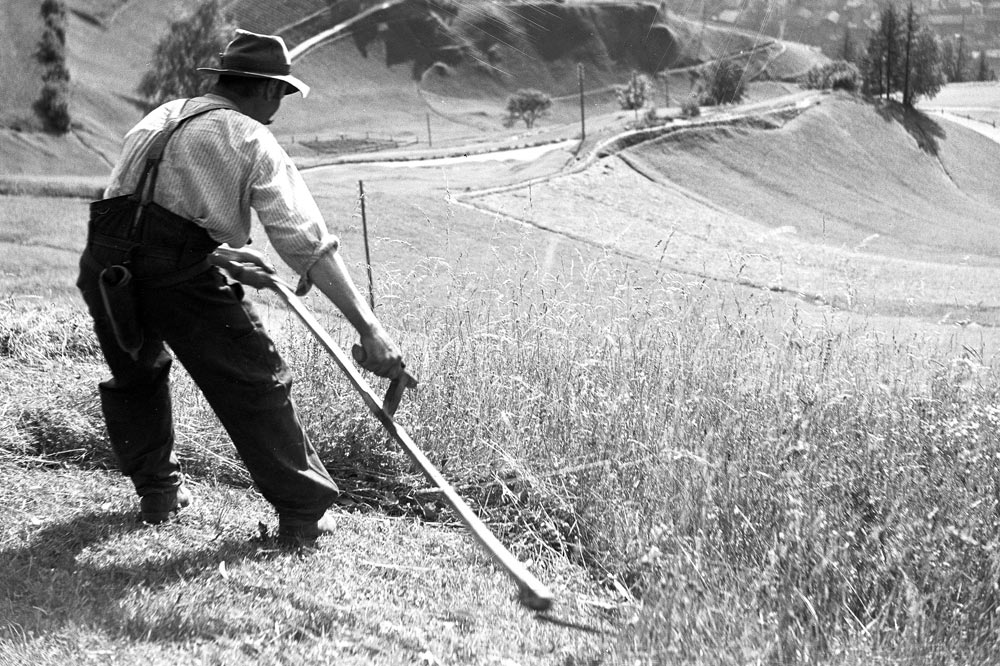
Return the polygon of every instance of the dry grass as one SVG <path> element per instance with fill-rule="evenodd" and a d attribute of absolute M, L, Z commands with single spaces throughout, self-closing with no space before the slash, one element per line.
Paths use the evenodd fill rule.
<path fill-rule="evenodd" d="M 809 324 L 771 297 L 735 297 L 700 285 L 657 277 L 610 261 L 593 264 L 556 264 L 553 271 L 497 274 L 488 289 L 477 287 L 462 270 L 445 268 L 451 285 L 449 304 L 417 298 L 393 326 L 405 334 L 422 385 L 398 417 L 441 469 L 483 509 L 519 554 L 535 561 L 569 561 L 583 567 L 619 601 L 640 600 L 606 663 L 872 663 L 919 663 L 942 659 L 981 664 L 998 647 L 995 577 L 999 461 L 994 453 L 999 377 L 976 349 L 929 349 L 918 339 L 895 339 L 861 325 L 849 330 Z M 304 334 L 272 312 L 272 325 L 295 368 L 314 368 L 297 384 L 305 418 L 327 460 L 402 487 L 415 499 L 429 497 L 377 430 L 354 416 L 361 406 Z M 194 590 L 177 581 L 168 593 L 122 591 L 125 611 L 118 640 L 134 647 L 140 635 L 185 642 L 237 640 L 244 650 L 268 634 L 267 626 L 224 618 L 246 604 L 274 614 L 284 602 L 208 596 L 179 616 L 170 609 Z M 182 376 L 176 386 L 183 430 L 211 441 L 211 427 L 193 389 Z M 168 563 L 200 576 L 220 558 L 214 546 L 200 556 L 197 532 L 177 543 Z M 320 636 L 345 634 L 339 620 L 334 624 L 305 623 L 301 638 L 278 634 L 279 642 L 295 641 L 306 656 Z M 245 567 L 260 547 L 235 542 L 220 559 Z M 78 588 L 74 604 L 96 604 L 110 580 L 102 573 L 94 592 Z M 213 462 L 194 467 L 195 478 L 211 484 Z M 217 441 L 211 459 L 231 458 L 226 441 Z M 122 567 L 114 548 L 100 571 Z M 188 439 L 179 448 L 189 463 L 197 450 Z M 63 535 L 80 539 L 82 525 L 62 526 Z M 100 531 L 111 528 L 114 516 L 98 515 Z M 301 606 L 279 624 L 301 623 Z M 48 337 L 38 335 L 36 349 L 51 349 Z M 52 600 L 34 599 L 44 609 Z"/>

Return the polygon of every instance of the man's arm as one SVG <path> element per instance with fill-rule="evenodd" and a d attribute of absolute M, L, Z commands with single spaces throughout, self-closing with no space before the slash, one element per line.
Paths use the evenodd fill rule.
<path fill-rule="evenodd" d="M 377 375 L 394 379 L 403 373 L 403 363 L 400 351 L 355 286 L 338 251 L 332 251 L 321 256 L 308 271 L 308 277 L 312 282 L 345 316 L 359 334 L 365 355 L 364 361 L 359 361 L 363 367 Z"/>

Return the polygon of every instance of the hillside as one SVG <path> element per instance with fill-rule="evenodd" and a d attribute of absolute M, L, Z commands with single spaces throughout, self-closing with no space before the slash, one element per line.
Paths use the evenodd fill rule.
<path fill-rule="evenodd" d="M 273 130 L 285 144 L 299 146 L 310 139 L 343 135 L 409 143 L 427 140 L 428 123 L 432 122 L 435 142 L 454 144 L 516 134 L 500 125 L 505 97 L 518 88 L 539 88 L 556 97 L 549 124 L 573 123 L 579 116 L 577 65 L 584 64 L 588 114 L 596 116 L 618 110 L 611 86 L 624 82 L 632 70 L 655 72 L 672 69 L 671 86 L 676 101 L 689 84 L 684 68 L 713 58 L 734 56 L 760 60 L 755 72 L 767 64 L 772 79 L 801 74 L 810 57 L 796 59 L 796 47 L 773 47 L 743 32 L 706 28 L 647 4 L 572 3 L 440 3 L 427 0 L 406 0 L 365 15 L 369 4 L 356 2 L 329 4 L 320 0 L 303 0 L 277 5 L 256 0 L 235 0 L 226 5 L 242 28 L 282 34 L 292 49 L 306 38 L 343 23 L 350 27 L 301 56 L 297 64 L 299 74 L 314 86 L 311 98 L 286 104 Z M 150 58 L 157 36 L 193 5 L 192 0 L 69 0 L 68 63 L 72 78 L 73 133 L 66 137 L 27 135 L 0 128 L 0 153 L 14 157 L 2 163 L 1 172 L 18 174 L 57 173 L 88 176 L 106 173 L 117 153 L 120 137 L 141 115 L 133 93 Z M 38 79 L 30 64 L 34 33 L 40 31 L 40 22 L 26 4 L 6 5 L 7 25 L 18 28 L 16 38 L 5 42 L 8 53 L 0 67 L 3 80 L 17 80 L 18 92 L 5 116 L 29 116 L 33 81 Z"/>
<path fill-rule="evenodd" d="M 976 248 L 976 254 L 1000 258 L 1000 238 L 996 233 L 996 213 L 1000 200 L 994 184 L 1000 159 L 1000 145 L 980 140 L 970 130 L 915 115 L 906 116 L 845 97 L 834 97 L 782 125 L 751 124 L 674 133 L 629 151 L 629 157 L 649 171 L 689 189 L 742 216 L 776 229 L 787 228 L 811 241 L 833 245 L 855 245 L 871 235 L 866 247 L 877 254 L 907 254 L 939 259 Z"/>
<path fill-rule="evenodd" d="M 503 543 L 557 594 L 553 611 L 538 615 L 520 606 L 513 586 L 375 421 L 329 357 L 274 293 L 246 290 L 293 372 L 299 417 L 342 492 L 334 509 L 338 530 L 315 550 L 286 551 L 274 540 L 277 518 L 256 489 L 220 423 L 180 362 L 171 373 L 177 447 L 196 502 L 162 527 L 141 525 L 131 484 L 117 473 L 95 385 L 108 374 L 75 284 L 88 204 L 83 186 L 104 181 L 122 133 L 140 114 L 131 95 L 157 34 L 196 0 L 72 0 L 71 59 L 78 126 L 65 138 L 0 129 L 0 171 L 32 178 L 33 194 L 0 194 L 0 505 L 8 509 L 0 539 L 0 664 L 171 666 L 178 664 L 546 666 L 812 664 L 993 664 L 1000 642 L 996 613 L 1000 332 L 998 145 L 968 127 L 846 94 L 802 90 L 792 80 L 821 57 L 812 49 L 633 6 L 607 3 L 461 4 L 400 0 L 367 14 L 358 0 L 236 0 L 230 4 L 246 27 L 284 33 L 294 47 L 319 31 L 350 23 L 352 30 L 305 53 L 298 65 L 316 95 L 289 99 L 273 128 L 294 156 L 355 280 L 401 348 L 421 387 L 407 393 L 396 418 Z M 679 117 L 693 64 L 712 58 L 736 58 L 757 76 L 743 105 L 701 109 L 697 118 Z M 610 89 L 634 66 L 671 67 L 656 127 L 637 127 L 643 115 L 618 109 Z M 533 130 L 499 127 L 498 110 L 511 87 L 542 86 L 559 95 L 552 115 Z M 357 334 L 315 289 L 304 301 L 345 350 Z M 940 102 L 953 111 L 992 108 L 996 88 L 945 89 Z M 5 6 L 24 34 L 5 34 L 23 59 L 35 10 L 27 0 Z M 576 61 L 586 61 L 587 138 L 579 141 Z M 326 149 L 377 141 L 405 144 L 374 156 Z M 253 229 L 254 247 L 274 258 L 264 232 Z M 526 150 L 484 154 L 489 147 L 545 143 Z"/>
<path fill-rule="evenodd" d="M 993 184 L 1000 175 L 1000 147 L 960 125 L 919 116 L 897 117 L 895 112 L 847 95 L 816 95 L 812 101 L 802 93 L 795 109 L 717 125 L 676 126 L 673 130 L 606 157 L 586 171 L 567 173 L 522 187 L 471 195 L 468 203 L 484 212 L 513 214 L 538 227 L 702 279 L 784 293 L 813 304 L 875 316 L 908 316 L 924 322 L 966 321 L 994 328 L 1000 321 L 1000 304 L 993 285 L 1000 258 L 995 212 L 1000 201 Z"/>

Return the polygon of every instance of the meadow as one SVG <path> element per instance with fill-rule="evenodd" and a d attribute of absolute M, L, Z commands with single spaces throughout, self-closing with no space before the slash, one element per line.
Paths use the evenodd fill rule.
<path fill-rule="evenodd" d="M 343 492 L 334 511 L 341 529 L 315 550 L 290 552 L 275 546 L 276 519 L 253 487 L 231 444 L 182 367 L 173 374 L 177 448 L 197 500 L 174 521 L 156 528 L 139 525 L 130 484 L 115 471 L 95 392 L 105 370 L 73 283 L 90 191 L 105 178 L 123 133 L 137 118 L 130 93 L 147 60 L 151 27 L 164 27 L 184 3 L 73 1 L 69 53 L 77 126 L 66 138 L 0 130 L 0 443 L 0 664 L 419 664 L 588 666 L 630 664 L 990 664 L 1000 648 L 1000 487 L 996 191 L 998 147 L 956 124 L 843 95 L 801 91 L 791 81 L 816 61 L 815 51 L 669 17 L 656 25 L 712 56 L 750 49 L 766 60 L 770 79 L 750 85 L 746 117 L 705 108 L 701 126 L 672 122 L 650 140 L 610 142 L 640 114 L 617 111 L 609 86 L 622 79 L 618 66 L 588 68 L 588 139 L 572 149 L 557 148 L 537 159 L 412 167 L 344 160 L 306 145 L 390 135 L 413 142 L 412 158 L 432 129 L 440 155 L 577 137 L 576 63 L 518 42 L 495 51 L 518 69 L 523 85 L 558 85 L 552 117 L 532 132 L 499 126 L 504 91 L 470 63 L 419 72 L 415 62 L 395 62 L 386 43 L 334 42 L 295 66 L 317 85 L 309 101 L 289 103 L 273 128 L 300 166 L 362 290 L 366 289 L 357 191 L 365 183 L 377 312 L 401 344 L 421 387 L 404 400 L 397 419 L 502 539 L 558 596 L 553 612 L 536 616 L 517 605 L 515 590 L 465 533 L 441 499 L 383 434 L 324 353 L 272 295 L 252 295 L 295 374 L 295 394 L 306 427 Z M 996 86 L 949 86 L 929 105 L 993 122 Z M 246 26 L 272 31 L 289 22 L 283 4 L 240 0 Z M 11 3 L 0 31 L 22 56 L 31 49 L 28 9 Z M 38 73 L 10 58 L 2 66 L 23 111 L 29 107 Z M 353 341 L 341 318 L 315 294 L 306 299 L 346 349 Z M 620 7 L 583 7 L 591 32 L 605 34 Z M 690 91 L 690 73 L 678 65 L 668 80 L 674 104 Z M 254 229 L 255 247 L 269 250 L 262 230 Z"/>
<path fill-rule="evenodd" d="M 345 492 L 337 512 L 345 533 L 304 555 L 275 551 L 266 508 L 254 493 L 227 439 L 183 371 L 174 371 L 178 448 L 200 502 L 176 523 L 152 530 L 134 525 L 128 488 L 113 472 L 93 387 L 104 372 L 72 287 L 72 252 L 81 239 L 82 200 L 4 198 L 0 204 L 5 256 L 0 340 L 2 497 L 12 514 L 0 530 L 0 549 L 7 564 L 0 614 L 8 620 L 0 648 L 2 663 L 233 663 L 678 664 L 817 663 L 988 663 L 998 646 L 997 531 L 1000 509 L 996 346 L 988 327 L 961 327 L 932 318 L 852 311 L 740 281 L 741 265 L 701 260 L 701 271 L 679 271 L 693 255 L 662 243 L 651 257 L 629 249 L 627 232 L 595 244 L 577 225 L 569 233 L 532 223 L 531 215 L 572 227 L 573 213 L 557 214 L 567 181 L 555 179 L 498 212 L 462 204 L 458 194 L 488 174 L 522 167 L 490 165 L 427 173 L 347 167 L 306 172 L 360 279 L 356 200 L 343 194 L 360 174 L 370 183 L 376 299 L 380 314 L 402 343 L 422 386 L 402 407 L 398 419 L 511 548 L 555 588 L 560 602 L 548 623 L 517 608 L 509 585 L 460 532 L 446 507 L 390 445 L 309 336 L 266 294 L 257 297 L 282 351 L 296 370 L 296 395 L 310 433 Z M 347 346 L 342 323 L 314 297 L 309 300 Z M 593 178 L 622 167 L 607 161 L 571 178 Z M 703 236 L 699 256 L 710 257 L 719 234 Z M 39 274 L 36 255 L 61 259 Z M 590 186 L 574 192 L 627 192 Z"/>

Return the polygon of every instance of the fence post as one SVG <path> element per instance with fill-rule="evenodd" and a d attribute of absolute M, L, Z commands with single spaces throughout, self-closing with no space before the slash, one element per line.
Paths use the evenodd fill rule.
<path fill-rule="evenodd" d="M 366 217 L 365 194 L 362 180 L 359 180 L 359 191 L 364 241 L 369 291 L 369 299 L 371 310 L 375 310 L 373 287 L 372 266 L 370 256 L 369 242 Z"/>

